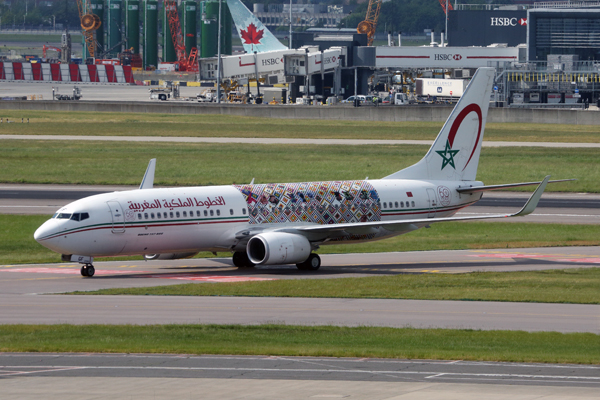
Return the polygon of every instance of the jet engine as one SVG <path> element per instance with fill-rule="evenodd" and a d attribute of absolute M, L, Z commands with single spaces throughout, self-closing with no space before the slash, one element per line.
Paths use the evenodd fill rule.
<path fill-rule="evenodd" d="M 248 242 L 247 247 L 247 253 L 249 258 L 252 263 L 257 264 L 269 265 L 276 264 L 292 264 L 304 262 L 309 256 L 311 252 L 311 247 L 310 243 L 306 237 L 296 234 L 280 232 L 266 232 L 252 237 Z"/>
<path fill-rule="evenodd" d="M 154 254 L 150 254 L 144 255 L 144 259 L 149 260 L 170 260 L 179 259 L 190 258 L 199 253 L 197 252 L 194 252 L 190 253 L 176 253 Z"/>

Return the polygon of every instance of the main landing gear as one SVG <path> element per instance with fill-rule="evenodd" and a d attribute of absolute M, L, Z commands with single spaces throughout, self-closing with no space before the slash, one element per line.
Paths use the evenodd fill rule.
<path fill-rule="evenodd" d="M 255 264 L 251 262 L 249 258 L 248 257 L 246 252 L 235 252 L 233 255 L 232 260 L 234 265 L 239 268 L 251 268 L 255 267 Z"/>
<path fill-rule="evenodd" d="M 319 255 L 314 253 L 311 253 L 307 260 L 301 263 L 296 264 L 297 268 L 300 270 L 310 270 L 315 271 L 319 269 L 321 264 L 321 260 Z"/>
<path fill-rule="evenodd" d="M 82 266 L 80 271 L 82 276 L 87 277 L 91 277 L 94 275 L 95 271 L 95 269 L 93 265 L 91 264 L 84 264 L 86 265 Z"/>

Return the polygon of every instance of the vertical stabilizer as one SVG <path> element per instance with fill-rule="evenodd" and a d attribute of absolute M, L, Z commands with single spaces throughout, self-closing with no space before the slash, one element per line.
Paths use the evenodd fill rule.
<path fill-rule="evenodd" d="M 262 52 L 280 50 L 285 50 L 288 48 L 282 44 L 262 23 L 240 0 L 226 0 L 238 33 L 242 41 L 244 49 L 247 53 Z"/>
<path fill-rule="evenodd" d="M 494 68 L 479 68 L 469 84 L 465 92 L 453 110 L 425 157 L 415 164 L 384 178 L 385 179 L 413 179 L 436 180 L 475 180 L 479 159 L 492 88 L 494 80 Z"/>

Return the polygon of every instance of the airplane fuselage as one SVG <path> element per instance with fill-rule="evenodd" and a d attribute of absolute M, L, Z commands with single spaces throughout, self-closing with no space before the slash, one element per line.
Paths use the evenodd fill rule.
<path fill-rule="evenodd" d="M 481 182 L 463 182 L 396 180 L 380 180 L 340 181 L 149 189 L 108 193 L 93 196 L 73 202 L 62 208 L 36 231 L 35 238 L 45 246 L 61 254 L 75 254 L 93 257 L 169 253 L 192 253 L 200 251 L 245 251 L 248 233 L 287 226 L 351 223 L 426 218 L 448 217 L 479 200 L 481 194 L 459 194 L 455 188 L 481 185 Z M 381 239 L 407 232 L 427 224 L 423 224 L 412 229 L 400 232 L 382 228 L 362 234 L 347 234 L 321 241 L 318 237 L 313 241 L 318 245 Z"/>

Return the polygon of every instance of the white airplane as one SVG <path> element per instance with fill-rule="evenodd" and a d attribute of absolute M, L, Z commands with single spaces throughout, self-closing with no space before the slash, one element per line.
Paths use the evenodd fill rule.
<path fill-rule="evenodd" d="M 139 189 L 95 195 L 71 203 L 61 208 L 35 232 L 34 237 L 40 244 L 63 255 L 62 260 L 82 263 L 81 274 L 90 277 L 94 275 L 93 257 L 142 255 L 149 259 L 173 259 L 190 257 L 201 251 L 233 252 L 233 264 L 239 267 L 252 267 L 256 265 L 295 264 L 302 270 L 317 270 L 321 263 L 319 256 L 312 252 L 323 245 L 361 242 L 383 239 L 410 232 L 437 222 L 508 217 L 527 215 L 534 210 L 550 178 L 538 182 L 486 186 L 475 180 L 494 75 L 494 68 L 481 68 L 477 72 L 428 152 L 418 163 L 381 179 L 365 180 L 170 188 L 153 188 L 155 159 L 151 160 Z M 513 214 L 460 217 L 452 217 L 457 211 L 473 204 L 480 199 L 483 191 L 535 184 L 539 186 L 521 210 Z"/>

